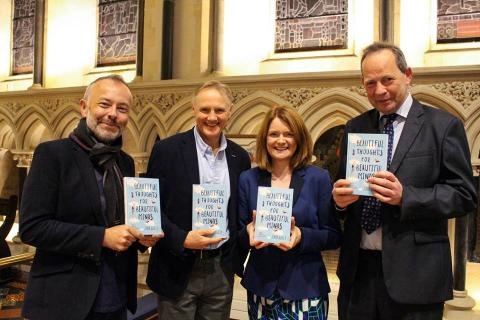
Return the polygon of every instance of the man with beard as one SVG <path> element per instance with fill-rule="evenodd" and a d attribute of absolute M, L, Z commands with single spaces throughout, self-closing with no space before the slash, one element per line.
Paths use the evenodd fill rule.
<path fill-rule="evenodd" d="M 23 311 L 23 316 L 30 319 L 126 319 L 127 307 L 132 313 L 136 310 L 137 239 L 143 246 L 153 246 L 158 237 L 144 237 L 137 229 L 124 225 L 123 176 L 135 176 L 133 159 L 121 150 L 123 130 L 127 124 L 132 103 L 132 95 L 127 85 L 120 76 L 111 75 L 97 79 L 88 86 L 80 103 L 81 119 L 77 127 L 68 138 L 40 144 L 35 151 L 30 172 L 25 182 L 20 213 L 20 234 L 22 241 L 37 248 L 26 290 Z"/>
<path fill-rule="evenodd" d="M 193 129 L 162 140 L 155 145 L 149 160 L 147 176 L 160 179 L 162 214 L 162 226 L 166 237 L 154 247 L 150 257 L 147 283 L 158 295 L 158 307 L 160 319 L 173 319 L 177 320 L 190 319 L 229 319 L 233 285 L 233 265 L 240 266 L 235 243 L 237 228 L 237 183 L 240 172 L 250 167 L 250 161 L 247 152 L 239 146 L 225 137 L 223 130 L 226 126 L 232 112 L 232 98 L 230 90 L 226 85 L 216 81 L 209 81 L 196 90 L 192 102 L 196 124 Z M 227 231 L 229 235 L 226 239 L 212 236 L 215 230 L 211 229 L 192 230 L 192 184 L 221 184 L 228 188 Z"/>

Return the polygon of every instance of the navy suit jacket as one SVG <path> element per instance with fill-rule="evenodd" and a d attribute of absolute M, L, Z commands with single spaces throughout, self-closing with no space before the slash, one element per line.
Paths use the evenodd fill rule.
<path fill-rule="evenodd" d="M 477 196 L 473 181 L 470 154 L 464 127 L 460 120 L 445 112 L 419 103 L 414 99 L 389 169 L 399 180 L 403 187 L 402 203 L 398 206 L 382 204 L 382 258 L 384 279 L 390 297 L 398 303 L 417 304 L 438 303 L 452 298 L 452 281 L 451 254 L 448 235 L 448 219 L 473 211 L 476 206 Z M 350 288 L 355 278 L 361 234 L 360 217 L 363 202 L 361 198 L 349 206 L 345 212 L 344 237 L 339 260 L 338 271 L 341 286 L 345 291 Z M 345 136 L 349 133 L 379 133 L 379 112 L 373 109 L 347 122 Z M 344 178 L 346 165 L 346 138 L 344 140 L 338 178 Z"/>
<path fill-rule="evenodd" d="M 153 247 L 150 257 L 147 279 L 147 283 L 153 291 L 165 297 L 176 298 L 182 294 L 188 283 L 195 259 L 194 251 L 184 248 L 183 244 L 188 233 L 192 228 L 192 184 L 200 184 L 199 167 L 193 129 L 186 132 L 178 134 L 156 143 L 152 151 L 148 165 L 147 176 L 159 179 L 161 193 L 160 197 L 162 214 L 162 228 L 166 236 Z M 229 173 L 231 194 L 228 205 L 228 225 L 230 232 L 230 239 L 222 245 L 222 266 L 232 271 L 239 259 L 236 248 L 237 220 L 237 196 L 236 191 L 238 178 L 241 172 L 250 168 L 250 159 L 247 152 L 238 145 L 227 139 L 226 155 Z"/>
<path fill-rule="evenodd" d="M 268 297 L 277 291 L 283 298 L 295 300 L 320 296 L 326 297 L 330 291 L 325 266 L 322 259 L 321 251 L 339 248 L 341 238 L 339 222 L 332 207 L 331 196 L 332 187 L 328 172 L 317 167 L 309 166 L 293 172 L 290 186 L 294 191 L 292 214 L 295 218 L 296 224 L 301 231 L 301 242 L 294 248 L 285 252 L 273 246 L 260 249 L 250 248 L 248 234 L 245 227 L 252 221 L 252 211 L 256 209 L 258 186 L 271 186 L 271 174 L 266 171 L 256 168 L 243 172 L 240 177 L 239 186 L 239 215 L 240 221 L 239 244 L 244 252 L 250 250 L 250 254 L 241 283 L 248 290 L 262 297 Z"/>
<path fill-rule="evenodd" d="M 101 254 L 105 227 L 101 207 L 101 198 L 93 166 L 88 154 L 69 138 L 40 144 L 35 150 L 31 168 L 25 182 L 20 210 L 20 236 L 23 242 L 36 247 L 36 252 L 31 269 L 23 307 L 23 314 L 26 318 L 37 319 L 84 319 L 91 310 L 97 294 L 101 276 Z M 127 307 L 134 314 L 136 307 L 137 257 L 136 246 L 132 246 L 127 250 L 117 256 L 118 271 L 127 274 Z M 123 176 L 134 176 L 134 163 L 132 158 L 122 152 L 117 155 L 117 161 Z"/>

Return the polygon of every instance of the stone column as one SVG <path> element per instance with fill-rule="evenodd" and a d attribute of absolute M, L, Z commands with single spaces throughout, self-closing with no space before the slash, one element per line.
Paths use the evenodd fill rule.
<path fill-rule="evenodd" d="M 136 63 L 136 73 L 135 82 L 141 79 L 143 75 L 143 58 L 144 36 L 144 18 L 145 0 L 138 0 L 137 19 L 137 40 Z"/>
<path fill-rule="evenodd" d="M 213 66 L 213 73 L 218 76 L 223 76 L 223 64 L 224 66 L 223 57 L 224 35 L 224 0 L 213 0 L 213 23 L 212 38 L 213 44 L 212 56 Z"/>
<path fill-rule="evenodd" d="M 475 305 L 475 300 L 468 296 L 465 286 L 468 239 L 468 216 L 464 215 L 455 219 L 454 262 L 454 293 L 453 291 L 454 299 L 445 302 L 445 307 L 444 318 L 454 320 L 469 319 L 473 311 L 472 310 Z"/>
<path fill-rule="evenodd" d="M 379 0 L 379 40 L 385 42 L 394 43 L 394 5 L 392 0 Z"/>
<path fill-rule="evenodd" d="M 33 78 L 33 83 L 30 89 L 34 89 L 43 88 L 43 73 L 44 65 L 43 61 L 44 53 L 44 36 L 45 14 L 45 0 L 36 0 L 35 7 L 35 13 L 34 46 L 34 55 Z"/>
<path fill-rule="evenodd" d="M 25 179 L 27 175 L 29 169 L 30 169 L 33 158 L 33 152 L 20 152 L 12 151 L 13 155 L 13 159 L 17 162 L 17 166 L 20 170 L 19 171 L 19 188 L 18 193 L 19 191 L 18 198 L 19 204 L 21 203 L 23 187 Z M 21 243 L 20 237 L 18 233 L 11 239 L 15 243 Z M 20 205 L 18 208 L 20 209 Z M 18 215 L 17 217 L 16 219 L 18 219 Z"/>
<path fill-rule="evenodd" d="M 174 0 L 164 0 L 163 17 L 163 24 L 162 47 L 162 55 L 161 78 L 163 80 L 172 79 L 173 73 L 173 43 L 174 21 Z"/>

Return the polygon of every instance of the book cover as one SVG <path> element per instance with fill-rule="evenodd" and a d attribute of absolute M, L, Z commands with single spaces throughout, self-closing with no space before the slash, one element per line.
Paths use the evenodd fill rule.
<path fill-rule="evenodd" d="M 150 178 L 124 177 L 124 192 L 125 214 L 125 223 L 138 229 L 145 235 L 157 235 L 163 233 L 161 226 L 161 217 L 159 185 L 159 179 Z"/>
<path fill-rule="evenodd" d="M 215 232 L 211 237 L 216 238 L 218 237 L 223 238 L 228 237 L 227 228 L 227 208 L 229 196 L 227 187 L 225 185 L 217 184 L 193 184 L 192 211 L 192 230 L 215 228 Z"/>
<path fill-rule="evenodd" d="M 347 157 L 346 172 L 346 179 L 351 181 L 351 186 L 355 195 L 372 196 L 372 193 L 367 183 L 367 179 L 379 171 L 383 171 L 387 170 L 388 144 L 388 134 L 371 134 L 349 133 L 348 136 Z"/>
<path fill-rule="evenodd" d="M 290 237 L 291 222 L 293 199 L 293 189 L 266 187 L 258 187 L 258 191 L 256 215 L 254 240 L 270 243 L 290 242 Z"/>

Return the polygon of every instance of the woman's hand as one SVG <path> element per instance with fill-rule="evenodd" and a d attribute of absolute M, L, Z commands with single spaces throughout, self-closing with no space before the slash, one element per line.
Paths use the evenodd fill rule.
<path fill-rule="evenodd" d="M 249 236 L 249 242 L 251 247 L 255 247 L 256 250 L 261 249 L 269 245 L 269 243 L 258 241 L 254 239 L 255 229 L 256 214 L 256 210 L 253 210 L 252 217 L 252 222 L 249 223 L 246 227 L 247 232 Z"/>
<path fill-rule="evenodd" d="M 300 243 L 301 239 L 301 232 L 299 228 L 295 225 L 295 219 L 292 215 L 291 222 L 291 231 L 290 240 L 288 243 L 282 242 L 275 245 L 280 249 L 284 251 L 286 251 L 290 250 L 295 247 Z"/>

